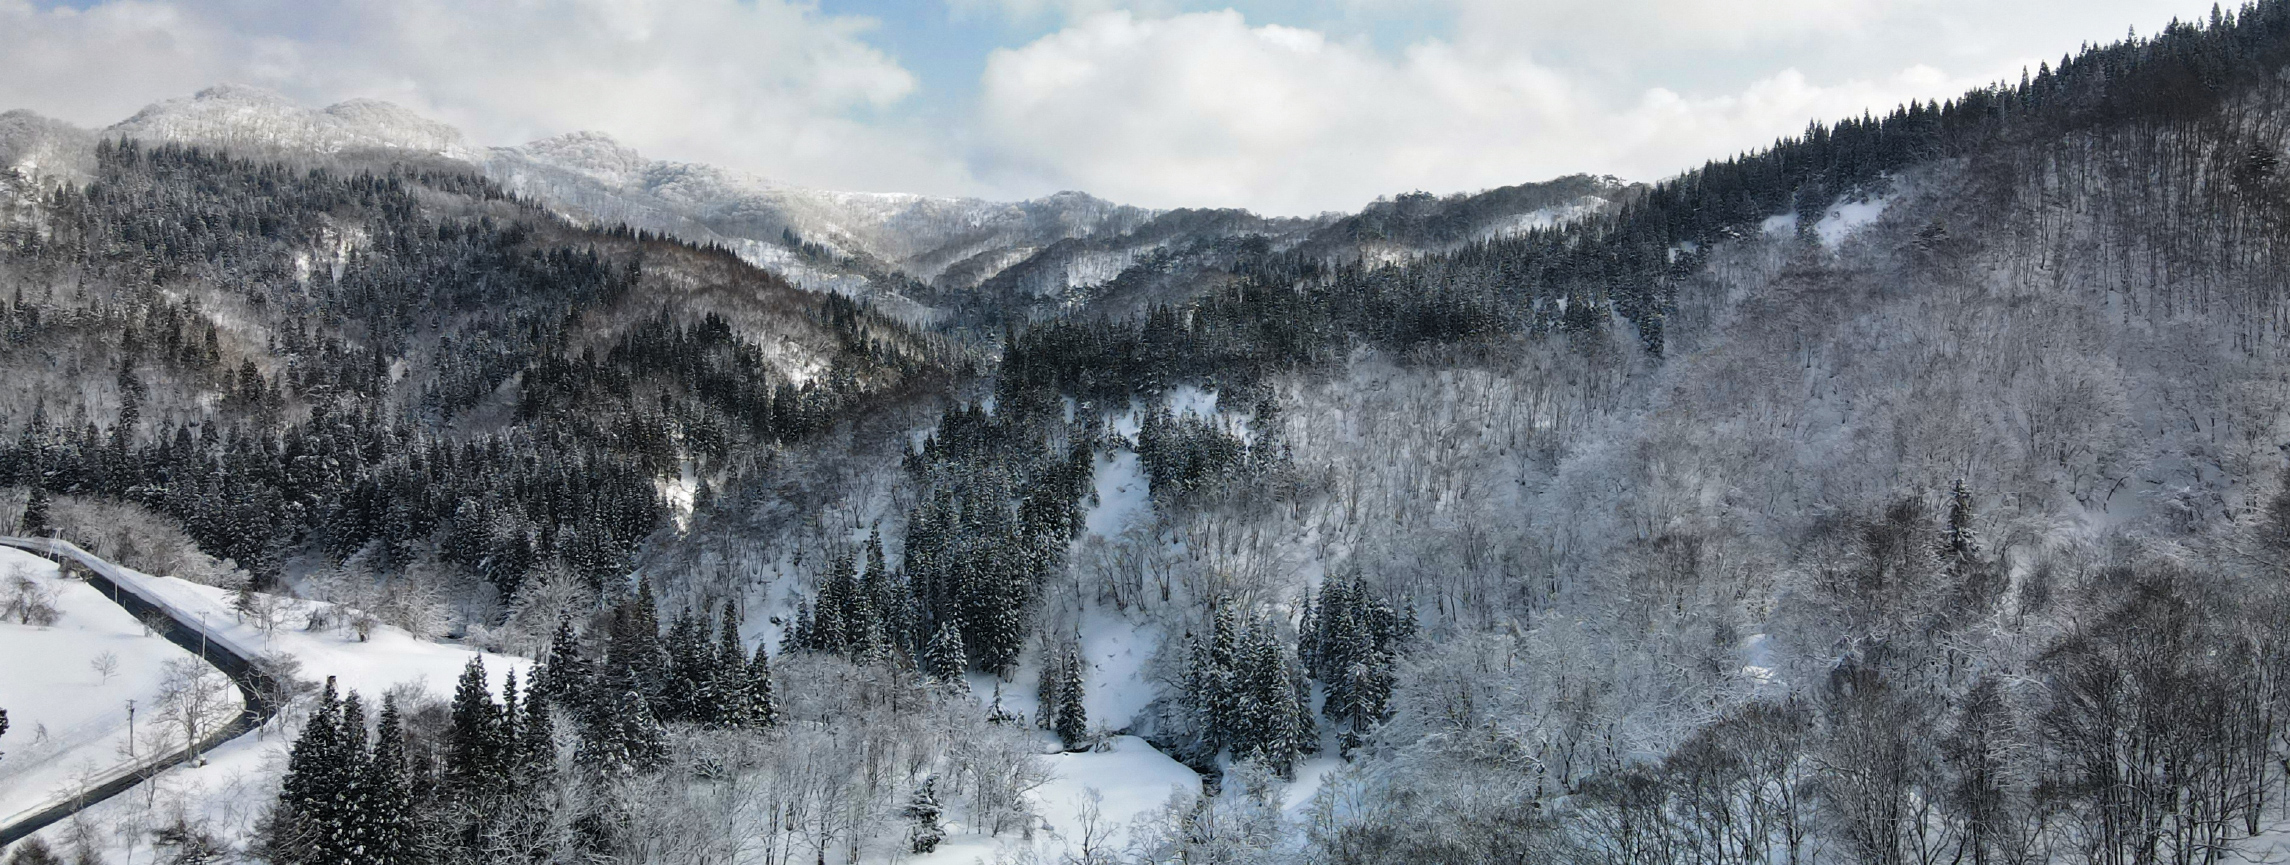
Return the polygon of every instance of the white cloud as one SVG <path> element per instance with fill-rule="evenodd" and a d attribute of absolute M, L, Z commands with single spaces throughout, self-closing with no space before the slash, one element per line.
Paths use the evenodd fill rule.
<path fill-rule="evenodd" d="M 825 14 L 810 0 L 106 0 L 83 12 L 37 0 L 0 0 L 0 108 L 26 107 L 94 126 L 121 119 L 145 104 L 225 81 L 265 85 L 313 105 L 359 96 L 387 99 L 463 127 L 479 143 L 511 143 L 577 129 L 603 129 L 655 156 L 713 162 L 795 183 L 840 188 L 1016 196 L 1073 188 L 1150 206 L 1235 205 L 1286 213 L 1353 208 L 1383 193 L 1479 189 L 1583 170 L 1655 179 L 1802 129 L 1805 123 L 1962 91 L 2074 46 L 2208 11 L 2208 0 L 1336 0 L 1228 0 L 1285 12 L 1287 26 L 1255 24 L 1216 0 L 945 0 L 952 14 L 1033 21 L 1010 32 L 1055 31 L 988 56 L 971 105 L 965 82 L 922 82 L 869 43 L 868 22 Z"/>
<path fill-rule="evenodd" d="M 826 16 L 794 0 L 534 0 L 476 4 L 447 0 L 352 0 L 314 4 L 297 0 L 119 0 L 81 11 L 0 0 L 0 107 L 25 107 L 88 125 L 108 125 L 147 103 L 225 81 L 264 85 L 315 105 L 353 97 L 388 99 L 459 125 L 481 143 L 511 143 L 578 129 L 602 129 L 656 155 L 719 162 L 798 182 L 848 187 L 945 190 L 972 186 L 958 161 L 911 130 L 872 119 L 916 90 L 914 76 L 863 40 L 866 21 Z"/>
<path fill-rule="evenodd" d="M 1235 11 L 1142 19 L 1121 11 L 1099 14 L 1019 49 L 995 52 L 984 75 L 982 128 L 1014 167 L 1118 199 L 1157 205 L 1244 205 L 1287 214 L 1354 208 L 1378 195 L 1413 189 L 1472 190 L 1585 170 L 1654 179 L 1802 128 L 1806 120 L 1959 91 L 1979 81 L 1916 66 L 1874 78 L 1820 84 L 1793 69 L 1781 69 L 1732 94 L 1696 97 L 1651 87 L 1618 104 L 1599 99 L 1580 77 L 1478 39 L 1421 41 L 1394 57 L 1316 32 L 1277 26 L 1251 26 Z"/>
<path fill-rule="evenodd" d="M 1598 71 L 1645 85 L 1648 76 L 1733 86 L 1792 64 L 1819 78 L 1863 77 L 1922 63 L 1962 73 L 1986 73 L 2042 58 L 2053 59 L 2083 42 L 2118 40 L 2131 25 L 2150 33 L 2175 16 L 2193 19 L 2207 16 L 2211 0 L 1755 0 L 1390 0 L 1345 0 L 1360 9 L 1442 11 L 1456 18 L 1455 37 L 1463 41 L 1497 41 L 1572 68 Z"/>
<path fill-rule="evenodd" d="M 1046 19 L 1073 20 L 1108 11 L 1123 10 L 1148 14 L 1158 14 L 1174 11 L 1171 0 L 1026 0 L 945 0 L 951 14 L 957 18 L 969 18 L 994 16 L 1020 22 L 1032 22 Z"/>

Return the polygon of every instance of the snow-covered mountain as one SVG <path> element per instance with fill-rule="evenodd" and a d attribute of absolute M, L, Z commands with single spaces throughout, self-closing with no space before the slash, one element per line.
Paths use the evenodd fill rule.
<path fill-rule="evenodd" d="M 863 293 L 872 276 L 896 272 L 928 284 L 952 272 L 952 288 L 971 288 L 1006 266 L 1058 241 L 1124 233 L 1150 220 L 1156 213 L 1071 192 L 1016 203 L 891 193 L 829 191 L 784 185 L 754 174 L 699 164 L 652 159 L 600 132 L 576 132 L 516 146 L 478 147 L 459 130 L 388 102 L 360 99 L 314 109 L 260 88 L 228 85 L 157 103 L 95 134 L 21 110 L 0 117 L 0 161 L 26 174 L 81 178 L 93 167 L 88 153 L 97 137 L 192 143 L 263 155 L 316 154 L 355 159 L 435 156 L 467 163 L 510 189 L 587 225 L 621 224 L 727 248 L 808 288 Z"/>
<path fill-rule="evenodd" d="M 104 130 L 107 136 L 200 143 L 236 149 L 283 152 L 339 153 L 366 150 L 389 150 L 431 153 L 466 160 L 481 159 L 483 150 L 470 145 L 459 130 L 388 102 L 359 98 L 312 111 L 274 92 L 246 86 L 223 85 L 203 90 L 192 96 L 159 102 Z"/>
<path fill-rule="evenodd" d="M 1351 217 L 1267 218 L 1240 211 L 1152 211 L 1069 191 L 1017 202 L 893 193 L 833 191 L 791 186 L 755 174 L 709 165 L 651 158 L 599 131 L 574 132 L 515 146 L 479 146 L 453 127 L 389 103 L 361 98 L 313 110 L 267 89 L 228 85 L 157 103 L 97 133 L 21 111 L 0 115 L 0 164 L 25 174 L 80 178 L 92 171 L 92 144 L 100 137 L 193 143 L 264 155 L 314 154 L 352 160 L 434 157 L 466 163 L 507 188 L 583 225 L 626 225 L 725 248 L 801 287 L 873 298 L 888 311 L 913 319 L 936 317 L 952 308 L 993 307 L 1002 315 L 1109 300 L 1117 310 L 1185 296 L 1220 281 L 1239 237 L 1261 237 L 1270 251 L 1297 249 L 1329 257 L 1391 261 L 1598 213 L 1629 194 L 1630 187 L 1612 178 L 1579 177 L 1442 198 L 1416 194 L 1380 202 Z"/>
<path fill-rule="evenodd" d="M 1397 262 L 1425 252 L 1452 250 L 1468 243 L 1501 239 L 1609 212 L 1642 192 L 1644 188 L 1611 176 L 1572 175 L 1545 182 L 1520 184 L 1476 193 L 1439 196 L 1417 192 L 1376 201 L 1357 214 L 1333 222 L 1312 235 L 1303 249 L 1308 254 L 1326 258 Z"/>
<path fill-rule="evenodd" d="M 871 256 L 926 281 L 934 280 L 951 266 L 991 250 L 1046 245 L 1062 239 L 1129 230 L 1152 216 L 1151 211 L 1114 204 L 1075 191 L 1017 203 L 893 193 L 839 192 L 787 186 L 753 174 L 699 164 L 649 159 L 600 132 L 577 132 L 516 147 L 493 148 L 484 165 L 488 173 L 514 191 L 555 203 L 591 220 L 699 232 L 734 241 L 780 242 L 790 233 L 844 255 Z"/>

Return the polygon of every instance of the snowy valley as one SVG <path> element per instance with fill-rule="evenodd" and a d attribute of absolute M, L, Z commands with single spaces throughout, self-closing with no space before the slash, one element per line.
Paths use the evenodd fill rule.
<path fill-rule="evenodd" d="M 2290 282 L 2290 2 L 2271 0 L 2048 62 L 2026 80 L 1844 120 L 1650 184 L 1583 174 L 1459 195 L 1395 194 L 1353 213 L 1281 218 L 1232 209 L 1144 209 L 1070 192 L 1014 203 L 799 188 L 723 168 L 650 158 L 598 132 L 492 147 L 403 108 L 364 99 L 313 110 L 269 91 L 217 86 L 92 131 L 18 111 L 0 115 L 0 534 L 0 765 L 0 854 L 9 865 L 263 862 L 285 865 L 1052 863 L 1559 863 L 1563 865 L 2218 865 L 2275 862 L 2290 831 Z"/>

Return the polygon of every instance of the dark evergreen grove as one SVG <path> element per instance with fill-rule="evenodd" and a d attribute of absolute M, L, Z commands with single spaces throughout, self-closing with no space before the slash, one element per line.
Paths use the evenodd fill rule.
<path fill-rule="evenodd" d="M 423 803 L 415 797 L 432 789 L 430 770 L 409 760 L 401 717 L 395 704 L 386 700 L 369 744 L 369 718 L 357 693 L 339 696 L 330 677 L 290 753 L 278 801 L 267 818 L 262 853 L 273 862 L 349 862 L 398 863 L 428 861 L 430 840 L 418 835 L 414 810 Z"/>
<path fill-rule="evenodd" d="M 1396 610 L 1387 602 L 1374 597 L 1366 584 L 1356 580 L 1328 582 L 1318 597 L 1307 605 L 1299 635 L 1299 654 L 1306 670 L 1325 687 L 1323 713 L 1339 726 L 1341 746 L 1347 751 L 1358 746 L 1377 724 L 1387 718 L 1399 654 L 1414 640 L 1417 624 L 1414 609 Z"/>
<path fill-rule="evenodd" d="M 908 516 L 900 570 L 889 569 L 879 536 L 866 544 L 864 573 L 848 555 L 836 559 L 786 635 L 786 648 L 837 653 L 857 659 L 897 659 L 906 665 L 927 664 L 944 677 L 958 652 L 964 666 L 1004 674 L 1014 670 L 1033 626 L 1032 617 L 1041 586 L 1064 568 L 1069 545 L 1081 530 L 1082 505 L 1092 479 L 1098 433 L 1085 421 L 1066 424 L 1049 408 L 1006 395 L 993 412 L 974 404 L 947 412 L 938 429 L 907 454 L 905 464 L 922 501 Z"/>
<path fill-rule="evenodd" d="M 480 657 L 472 658 L 457 681 L 440 723 L 409 731 L 396 703 L 386 700 L 369 737 L 369 718 L 357 693 L 340 696 L 329 678 L 292 748 L 278 799 L 264 822 L 260 851 L 269 861 L 303 863 L 498 862 L 504 857 L 545 857 L 570 848 L 604 856 L 611 839 L 599 833 L 611 814 L 580 810 L 609 804 L 574 791 L 608 787 L 634 776 L 656 773 L 669 754 L 671 729 L 765 732 L 781 724 L 766 652 L 759 646 L 751 659 L 744 650 L 736 615 L 726 613 L 718 633 L 697 613 L 679 613 L 662 633 L 647 589 L 628 598 L 609 612 L 607 634 L 584 635 L 567 619 L 522 688 L 512 671 L 495 683 Z"/>

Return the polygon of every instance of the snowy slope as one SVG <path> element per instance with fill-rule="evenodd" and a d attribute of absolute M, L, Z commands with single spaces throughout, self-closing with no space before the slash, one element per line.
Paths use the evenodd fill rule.
<path fill-rule="evenodd" d="M 12 172 L 26 178 L 43 177 L 82 177 L 94 168 L 93 150 L 96 136 L 85 130 L 25 110 L 14 110 L 0 113 L 0 177 Z"/>
<path fill-rule="evenodd" d="M 996 837 L 973 831 L 958 820 L 949 824 L 946 840 L 931 854 L 898 860 L 921 865 L 967 865 L 974 862 L 1008 861 L 1030 852 L 1052 862 L 1075 861 L 1085 837 L 1096 848 L 1120 852 L 1132 842 L 1132 823 L 1166 804 L 1174 795 L 1197 796 L 1202 790 L 1199 776 L 1134 736 L 1112 737 L 1102 751 L 1054 754 L 1046 758 L 1053 777 L 1028 796 L 1042 824 L 1031 839 L 1012 834 Z M 1045 747 L 1055 747 L 1054 741 L 1044 734 Z"/>
<path fill-rule="evenodd" d="M 7 676 L 0 676 L 0 707 L 9 710 L 11 727 L 0 746 L 0 825 L 11 822 L 18 816 L 154 754 L 181 747 L 180 733 L 161 719 L 161 695 L 169 664 L 194 664 L 214 674 L 194 656 L 144 628 L 135 618 L 84 581 L 61 579 L 55 563 L 18 550 L 0 547 L 0 593 L 21 577 L 53 596 L 60 619 L 46 627 L 0 621 L 0 658 L 9 659 Z M 226 685 L 209 716 L 215 725 L 237 715 L 244 705 L 240 693 Z M 128 701 L 139 707 L 134 756 L 129 755 Z M 116 658 L 116 671 L 107 677 L 94 667 L 97 659 L 108 654 Z"/>
<path fill-rule="evenodd" d="M 496 684 L 507 670 L 528 676 L 532 661 L 421 640 L 393 627 L 376 625 L 364 641 L 347 628 L 308 630 L 308 621 L 346 621 L 345 612 L 323 602 L 282 601 L 276 627 L 266 630 L 234 611 L 231 591 L 166 578 L 130 574 L 142 590 L 181 611 L 199 618 L 220 638 L 262 654 L 288 657 L 300 663 L 300 676 L 314 683 L 332 675 L 343 692 L 361 692 L 371 710 L 390 689 L 410 685 L 444 697 L 470 658 L 481 655 Z M 205 766 L 171 769 L 133 795 L 122 796 L 88 809 L 82 816 L 105 831 L 111 861 L 139 861 L 149 859 L 149 831 L 177 811 L 206 820 L 217 831 L 240 839 L 249 836 L 262 809 L 275 798 L 286 751 L 295 732 L 286 719 L 299 716 L 289 711 L 260 730 L 209 752 Z M 73 828 L 69 822 L 49 827 L 39 835 L 60 846 Z M 0 683 L 0 689 L 12 688 L 13 674 Z"/>

